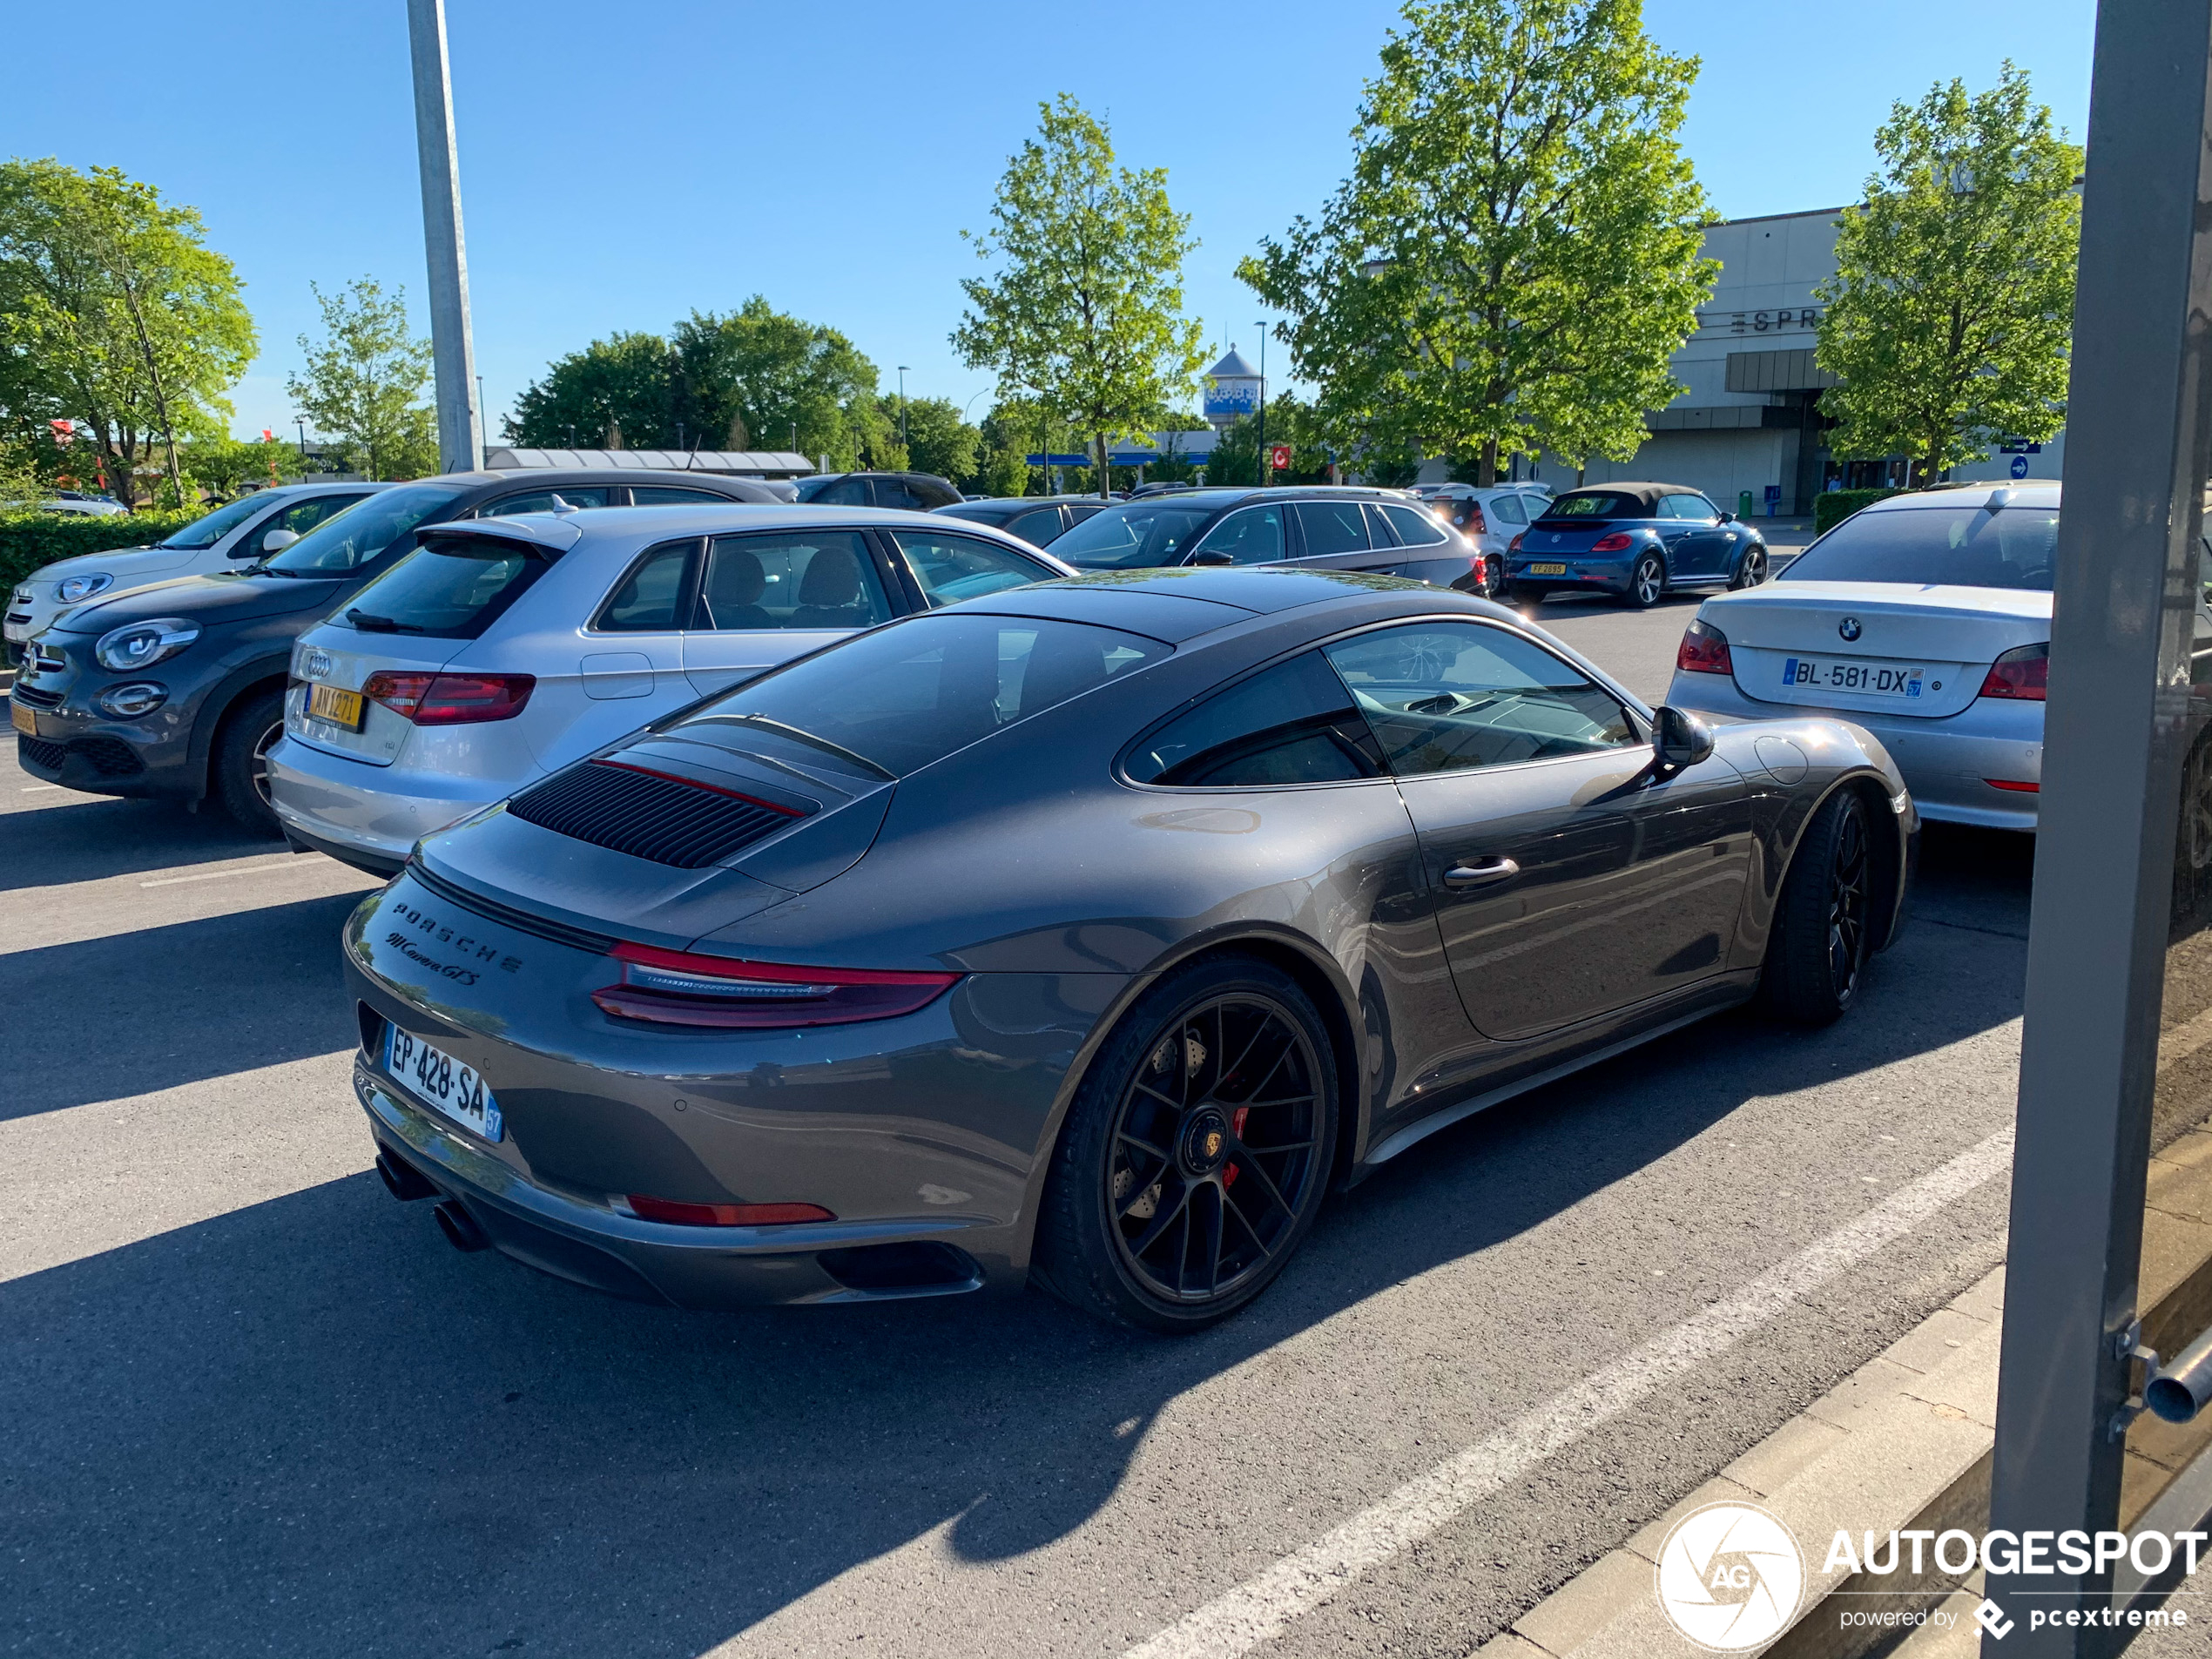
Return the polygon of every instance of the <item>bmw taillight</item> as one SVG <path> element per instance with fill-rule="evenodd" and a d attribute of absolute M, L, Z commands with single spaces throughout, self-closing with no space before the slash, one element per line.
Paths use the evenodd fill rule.
<path fill-rule="evenodd" d="M 668 1224 L 705 1226 L 740 1226 L 805 1224 L 836 1220 L 834 1213 L 821 1206 L 807 1203 L 702 1204 L 664 1199 L 646 1195 L 623 1194 L 620 1203 L 638 1218 Z"/>
<path fill-rule="evenodd" d="M 1608 553 L 1628 550 L 1632 544 L 1632 539 L 1627 533 L 1616 531 L 1604 535 L 1594 542 L 1590 550 L 1596 553 Z"/>
<path fill-rule="evenodd" d="M 595 1003 L 609 1015 L 657 1023 L 714 1028 L 788 1028 L 856 1022 L 904 1015 L 927 1007 L 962 976 L 954 972 L 813 968 L 755 961 L 624 942 L 610 954 L 622 965 L 620 981 L 591 993 Z"/>
<path fill-rule="evenodd" d="M 1733 671 L 1729 644 L 1723 632 L 1700 619 L 1691 620 L 1678 647 L 1676 668 L 1683 671 L 1727 675 Z"/>
<path fill-rule="evenodd" d="M 535 677 L 523 673 L 511 675 L 380 671 L 371 675 L 362 689 L 365 697 L 418 725 L 441 725 L 500 721 L 516 717 L 523 711 L 534 689 Z"/>
<path fill-rule="evenodd" d="M 2001 654 L 1991 666 L 1979 691 L 1979 698 L 2046 701 L 2048 663 L 2048 643 L 2045 642 L 2019 648 Z"/>

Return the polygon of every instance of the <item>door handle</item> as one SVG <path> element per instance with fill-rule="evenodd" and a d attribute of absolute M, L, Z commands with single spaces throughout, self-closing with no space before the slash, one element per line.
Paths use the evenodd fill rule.
<path fill-rule="evenodd" d="M 1447 888 L 1466 889 L 1495 885 L 1516 878 L 1521 867 L 1511 858 L 1499 856 L 1481 859 L 1472 865 L 1455 865 L 1444 871 L 1443 880 Z"/>

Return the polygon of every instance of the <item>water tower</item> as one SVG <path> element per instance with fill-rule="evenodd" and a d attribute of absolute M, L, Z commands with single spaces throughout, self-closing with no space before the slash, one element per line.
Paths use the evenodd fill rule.
<path fill-rule="evenodd" d="M 1256 413 L 1260 406 L 1264 383 L 1258 373 L 1233 348 L 1204 375 L 1204 418 L 1218 432 L 1224 431 L 1238 419 Z"/>

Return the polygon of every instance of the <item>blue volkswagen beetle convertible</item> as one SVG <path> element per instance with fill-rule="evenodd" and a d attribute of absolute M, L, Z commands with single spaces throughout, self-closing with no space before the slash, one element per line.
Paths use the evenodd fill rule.
<path fill-rule="evenodd" d="M 1511 543 L 1506 562 L 1508 594 L 1515 600 L 1539 600 L 1554 590 L 1604 591 L 1618 596 L 1637 609 L 1650 608 L 1669 590 L 1737 589 L 1760 584 L 1769 575 L 1767 548 L 1759 531 L 1688 487 L 1656 482 L 1613 482 L 1568 490 L 1554 499 L 1534 523 Z"/>

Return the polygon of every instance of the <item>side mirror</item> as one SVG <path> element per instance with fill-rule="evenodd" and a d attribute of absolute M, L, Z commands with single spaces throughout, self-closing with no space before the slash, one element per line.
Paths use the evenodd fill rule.
<path fill-rule="evenodd" d="M 1656 711 L 1654 720 L 1654 741 L 1656 763 L 1668 772 L 1679 771 L 1702 763 L 1712 754 L 1715 745 L 1710 729 L 1691 714 L 1670 706 L 1662 706 Z"/>
<path fill-rule="evenodd" d="M 1217 567 L 1232 565 L 1235 562 L 1231 555 L 1225 551 L 1217 550 L 1203 550 L 1191 555 L 1187 563 L 1194 566 Z"/>
<path fill-rule="evenodd" d="M 1717 522 L 1723 524 L 1732 523 L 1736 518 L 1735 513 L 1730 510 L 1723 509 L 1719 512 Z"/>
<path fill-rule="evenodd" d="M 299 540 L 298 535 L 287 529 L 279 528 L 269 531 L 263 538 L 261 543 L 261 552 L 267 554 L 273 554 L 282 550 Z"/>

